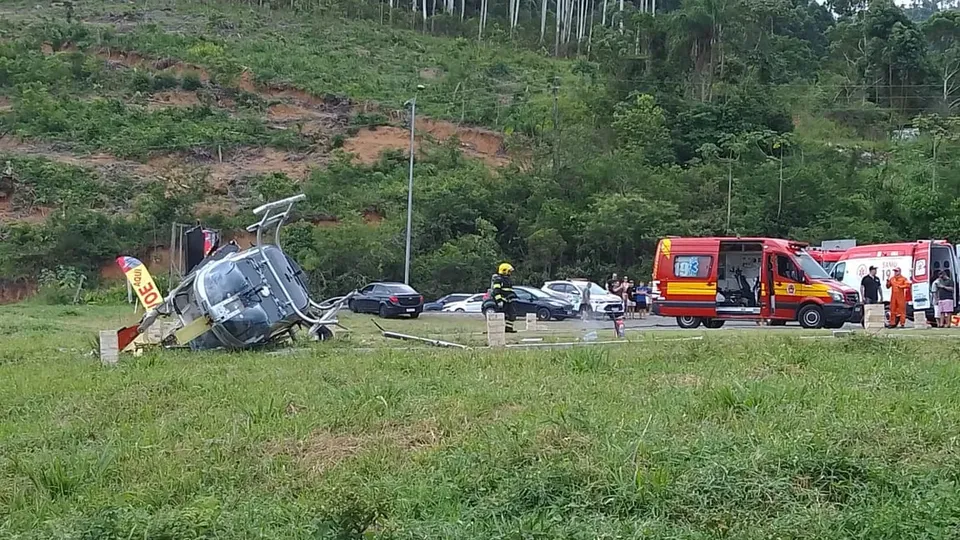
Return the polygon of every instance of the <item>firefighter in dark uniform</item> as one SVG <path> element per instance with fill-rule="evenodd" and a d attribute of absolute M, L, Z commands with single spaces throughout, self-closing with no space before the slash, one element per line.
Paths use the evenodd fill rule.
<path fill-rule="evenodd" d="M 514 322 L 516 319 L 515 306 L 516 294 L 513 289 L 512 281 L 510 277 L 514 269 L 511 264 L 505 262 L 499 265 L 497 274 L 492 277 L 492 297 L 496 304 L 496 311 L 504 313 L 505 325 L 505 331 L 509 333 L 515 333 Z"/>

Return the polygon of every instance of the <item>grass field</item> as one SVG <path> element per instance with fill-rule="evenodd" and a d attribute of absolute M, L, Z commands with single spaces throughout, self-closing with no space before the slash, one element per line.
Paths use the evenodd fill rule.
<path fill-rule="evenodd" d="M 392 350 L 371 335 L 363 318 L 345 318 L 353 333 L 342 343 L 308 344 L 290 354 L 151 352 L 106 369 L 89 353 L 95 331 L 132 320 L 129 307 L 0 306 L 0 538 L 154 539 L 294 538 L 956 538 L 960 531 L 960 463 L 957 439 L 960 426 L 960 351 L 952 340 L 867 338 L 805 340 L 788 333 L 706 332 L 702 340 L 672 341 L 646 336 L 620 347 L 529 351 Z M 434 319 L 390 324 L 401 331 L 471 336 L 477 323 Z"/>

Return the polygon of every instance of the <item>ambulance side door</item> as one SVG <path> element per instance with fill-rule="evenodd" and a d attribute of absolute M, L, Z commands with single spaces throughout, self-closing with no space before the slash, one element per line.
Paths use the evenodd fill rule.
<path fill-rule="evenodd" d="M 776 296 L 776 302 L 775 317 L 785 319 L 795 319 L 797 310 L 803 297 L 803 291 L 804 283 L 801 269 L 791 256 L 784 252 L 772 252 L 775 259 L 774 292 Z"/>
<path fill-rule="evenodd" d="M 932 242 L 928 241 L 918 242 L 914 249 L 912 261 L 912 266 L 909 270 L 909 275 L 910 281 L 928 295 L 927 302 L 921 302 L 921 306 L 915 306 L 915 309 L 927 309 L 936 299 L 929 298 L 930 279 L 931 277 L 930 272 L 932 256 Z M 912 303 L 913 290 L 912 288 L 908 295 L 908 301 Z M 906 275 L 907 268 L 901 271 Z"/>

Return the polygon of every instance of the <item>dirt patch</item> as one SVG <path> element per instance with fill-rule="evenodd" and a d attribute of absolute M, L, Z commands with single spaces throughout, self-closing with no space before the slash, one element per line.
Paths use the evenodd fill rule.
<path fill-rule="evenodd" d="M 402 451 L 414 451 L 434 447 L 439 444 L 444 435 L 433 420 L 426 420 L 410 424 L 385 424 L 378 432 L 358 434 L 336 434 L 326 430 L 316 431 L 304 439 L 269 443 L 265 449 L 268 456 L 285 456 L 290 458 L 312 474 L 321 474 L 362 453 L 368 449 L 385 446 Z"/>
<path fill-rule="evenodd" d="M 332 106 L 341 108 L 345 107 L 345 111 L 349 111 L 350 105 L 350 100 L 342 99 L 331 101 L 311 94 L 303 90 L 291 87 L 279 85 L 270 85 L 259 92 L 261 96 L 273 99 L 286 100 L 291 100 L 316 108 L 322 108 L 326 109 Z"/>
<path fill-rule="evenodd" d="M 308 154 L 291 153 L 271 148 L 243 148 L 225 156 L 222 163 L 212 163 L 208 166 L 210 183 L 215 186 L 226 181 L 235 180 L 247 177 L 273 173 L 282 173 L 295 180 L 305 180 L 313 168 L 322 166 L 324 162 Z"/>
<path fill-rule="evenodd" d="M 115 173 L 119 172 L 137 176 L 148 176 L 157 172 L 149 165 L 132 161 L 119 159 L 109 154 L 99 153 L 82 156 L 60 151 L 48 145 L 15 139 L 8 137 L 0 137 L 0 152 L 6 152 L 45 158 L 54 161 L 82 167 L 95 168 L 99 170 Z"/>
<path fill-rule="evenodd" d="M 362 218 L 365 223 L 373 225 L 378 225 L 384 220 L 384 216 L 377 210 L 373 209 L 367 209 L 362 212 Z"/>
<path fill-rule="evenodd" d="M 314 138 L 314 140 L 324 139 L 329 136 L 343 131 L 349 121 L 346 113 L 327 112 L 310 109 L 300 105 L 291 103 L 277 103 L 267 108 L 267 117 L 269 121 L 283 125 L 289 129 L 296 129 L 301 135 Z"/>
<path fill-rule="evenodd" d="M 381 126 L 381 127 L 361 129 L 356 136 L 346 141 L 342 148 L 347 152 L 355 155 L 356 159 L 363 164 L 371 164 L 378 160 L 382 152 L 389 150 L 401 150 L 407 153 L 409 146 L 409 131 L 405 129 L 391 126 Z M 415 141 L 415 149 L 419 150 L 421 142 L 419 136 Z"/>
<path fill-rule="evenodd" d="M 9 304 L 19 302 L 35 295 L 37 291 L 37 283 L 25 280 L 0 280 L 0 305 L 5 304 Z"/>
<path fill-rule="evenodd" d="M 426 119 L 418 126 L 437 140 L 442 142 L 454 136 L 459 138 L 461 148 L 466 154 L 483 160 L 492 166 L 502 166 L 509 162 L 504 145 L 503 136 L 497 132 L 471 127 L 461 127 L 449 122 Z"/>
<path fill-rule="evenodd" d="M 12 105 L 10 99 L 4 96 L 0 96 L 0 113 L 8 112 L 8 111 L 12 110 Z"/>
<path fill-rule="evenodd" d="M 124 254 L 138 257 L 147 267 L 150 272 L 156 276 L 158 275 L 167 276 L 170 269 L 170 249 L 166 246 L 156 246 L 141 253 L 130 253 Z M 125 276 L 116 261 L 112 259 L 100 265 L 99 272 L 99 276 L 102 281 L 125 281 Z M 165 294 L 170 291 L 161 291 Z M 168 238 L 164 241 L 169 242 Z"/>
<path fill-rule="evenodd" d="M 211 78 L 208 72 L 199 66 L 167 58 L 151 60 L 135 52 L 112 49 L 102 49 L 96 54 L 111 64 L 128 67 L 161 70 L 169 70 L 181 77 L 189 73 L 196 74 L 204 84 L 208 84 Z"/>
<path fill-rule="evenodd" d="M 44 222 L 53 210 L 47 207 L 15 208 L 9 200 L 0 200 L 0 223 L 30 223 L 35 224 Z"/>
<path fill-rule="evenodd" d="M 257 92 L 256 84 L 255 82 L 253 73 L 248 70 L 244 70 L 241 74 L 238 81 L 238 88 L 246 92 L 253 93 Z"/>
<path fill-rule="evenodd" d="M 451 123 L 426 119 L 418 123 L 418 132 L 427 132 L 435 141 L 444 142 L 455 135 L 459 138 L 461 151 L 468 156 L 482 160 L 490 166 L 501 167 L 510 162 L 504 149 L 502 136 L 495 132 L 474 128 L 458 127 Z M 344 150 L 355 155 L 360 163 L 369 164 L 376 162 L 382 152 L 386 150 L 400 150 L 406 153 L 409 148 L 409 131 L 404 128 L 389 126 L 382 126 L 373 128 L 365 128 L 359 131 L 356 136 L 346 141 Z M 419 134 L 415 139 L 415 148 L 419 152 L 423 137 Z"/>
<path fill-rule="evenodd" d="M 438 68 L 424 68 L 419 71 L 419 78 L 429 80 L 435 80 L 443 75 L 442 69 Z"/>
<path fill-rule="evenodd" d="M 147 110 L 154 110 L 166 108 L 187 108 L 201 105 L 201 101 L 195 92 L 178 90 L 158 92 L 154 94 L 148 99 Z"/>

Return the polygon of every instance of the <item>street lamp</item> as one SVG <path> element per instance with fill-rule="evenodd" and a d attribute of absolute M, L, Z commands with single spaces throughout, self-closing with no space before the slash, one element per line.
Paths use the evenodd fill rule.
<path fill-rule="evenodd" d="M 404 283 L 409 285 L 410 279 L 411 244 L 412 224 L 412 205 L 414 156 L 415 150 L 414 150 L 416 99 L 419 91 L 424 89 L 424 85 L 417 85 L 417 93 L 412 99 L 407 101 L 404 105 L 410 105 L 411 109 L 410 126 L 409 168 L 408 185 L 406 237 L 404 277 Z"/>

